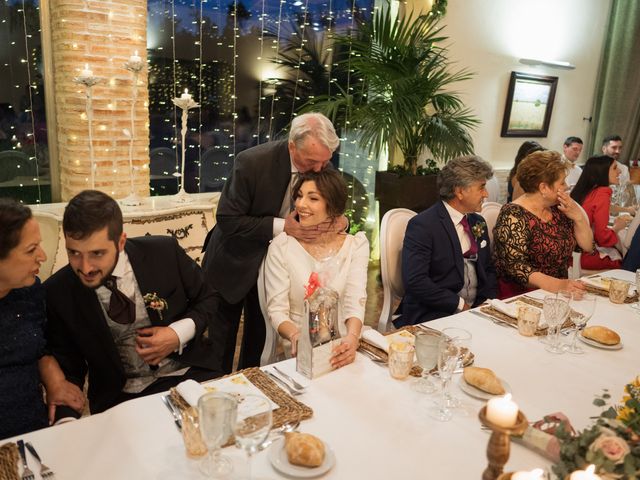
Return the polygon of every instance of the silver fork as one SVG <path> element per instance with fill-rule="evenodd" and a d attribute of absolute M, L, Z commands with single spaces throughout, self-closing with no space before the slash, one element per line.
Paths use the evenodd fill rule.
<path fill-rule="evenodd" d="M 20 455 L 22 460 L 23 468 L 23 472 L 21 478 L 23 480 L 34 480 L 35 478 L 34 473 L 29 469 L 26 458 L 25 450 L 25 446 L 23 440 L 18 440 L 17 444 L 18 446 Z"/>
<path fill-rule="evenodd" d="M 30 442 L 26 442 L 26 447 L 29 452 L 37 459 L 40 464 L 40 474 L 41 478 L 46 479 L 50 479 L 54 478 L 54 472 L 46 465 L 42 462 L 41 458 L 33 446 Z"/>
<path fill-rule="evenodd" d="M 271 372 L 265 369 L 265 373 L 270 377 L 279 385 L 287 390 L 290 394 L 290 395 L 295 396 L 303 394 L 305 392 L 299 391 L 288 384 L 283 380 Z"/>
<path fill-rule="evenodd" d="M 273 365 L 274 370 L 276 371 L 282 376 L 286 379 L 290 381 L 295 388 L 300 390 L 304 390 L 306 387 L 302 385 L 293 378 L 278 368 L 277 366 Z"/>

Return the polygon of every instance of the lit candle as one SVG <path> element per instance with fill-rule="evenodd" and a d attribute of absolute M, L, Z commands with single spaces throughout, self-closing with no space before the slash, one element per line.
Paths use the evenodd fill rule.
<path fill-rule="evenodd" d="M 521 471 L 523 472 L 516 472 L 512 475 L 511 480 L 539 480 L 543 479 L 544 471 L 541 469 L 535 469 L 529 472 Z"/>
<path fill-rule="evenodd" d="M 81 71 L 80 76 L 83 77 L 92 77 L 93 75 L 93 74 L 92 70 L 89 69 L 89 65 L 87 64 L 85 64 L 85 68 Z"/>
<path fill-rule="evenodd" d="M 191 94 L 188 93 L 188 89 L 186 87 L 185 90 L 183 94 L 181 95 L 181 99 L 187 100 L 191 100 L 192 98 Z"/>
<path fill-rule="evenodd" d="M 518 407 L 516 403 L 511 400 L 511 394 L 508 394 L 503 397 L 493 398 L 487 403 L 486 416 L 488 421 L 502 427 L 512 427 L 516 422 L 518 411 Z"/>
<path fill-rule="evenodd" d="M 602 478 L 595 474 L 595 465 L 591 465 L 585 470 L 579 470 L 572 473 L 569 478 L 571 480 L 599 480 Z"/>
<path fill-rule="evenodd" d="M 134 63 L 141 62 L 142 59 L 141 58 L 138 54 L 138 53 L 137 49 L 134 53 L 134 55 L 130 56 L 129 61 L 129 62 Z"/>

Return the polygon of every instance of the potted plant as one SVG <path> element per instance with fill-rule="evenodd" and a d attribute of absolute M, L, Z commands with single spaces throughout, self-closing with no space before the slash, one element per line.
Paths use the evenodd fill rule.
<path fill-rule="evenodd" d="M 342 89 L 336 84 L 337 94 L 314 99 L 307 105 L 307 109 L 322 111 L 338 125 L 350 125 L 356 135 L 360 146 L 378 155 L 386 149 L 392 154 L 396 149 L 403 155 L 403 164 L 389 167 L 387 172 L 376 172 L 376 197 L 380 202 L 381 216 L 390 208 L 405 207 L 420 211 L 434 203 L 438 198 L 435 179 L 438 168 L 435 160 L 427 160 L 424 166 L 419 165 L 419 158 L 428 152 L 440 162 L 473 152 L 473 144 L 468 131 L 480 122 L 464 105 L 457 92 L 451 89 L 453 84 L 468 79 L 473 75 L 465 70 L 451 71 L 446 48 L 443 43 L 448 39 L 440 33 L 444 27 L 439 25 L 440 15 L 432 12 L 414 17 L 407 14 L 396 19 L 388 6 L 376 11 L 370 23 L 361 22 L 355 34 L 335 35 L 334 41 L 347 55 L 337 60 L 337 68 L 348 70 L 352 79 L 359 81 Z"/>

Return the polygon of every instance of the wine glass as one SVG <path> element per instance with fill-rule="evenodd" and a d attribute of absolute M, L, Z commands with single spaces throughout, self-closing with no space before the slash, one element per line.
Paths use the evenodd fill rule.
<path fill-rule="evenodd" d="M 436 419 L 440 421 L 449 421 L 452 417 L 452 413 L 449 407 L 448 397 L 449 391 L 449 384 L 454 371 L 457 366 L 460 354 L 460 348 L 457 342 L 453 339 L 444 334 L 439 338 L 437 363 L 439 376 L 442 382 L 442 395 L 439 403 L 431 415 Z"/>
<path fill-rule="evenodd" d="M 594 295 L 584 292 L 574 292 L 571 307 L 577 314 L 572 319 L 575 325 L 573 332 L 572 340 L 569 345 L 565 345 L 565 349 L 570 353 L 577 354 L 581 354 L 585 351 L 576 343 L 578 332 L 584 328 L 594 312 L 596 303 L 596 299 Z"/>
<path fill-rule="evenodd" d="M 430 376 L 430 371 L 437 365 L 438 349 L 439 340 L 441 335 L 439 332 L 431 332 L 423 331 L 417 333 L 415 339 L 415 349 L 418 363 L 422 368 L 422 373 L 421 378 L 414 381 L 411 388 L 420 393 L 430 394 L 434 392 L 436 387 Z"/>
<path fill-rule="evenodd" d="M 258 451 L 258 447 L 264 442 L 270 431 L 272 424 L 272 410 L 271 403 L 264 397 L 256 395 L 244 395 L 240 400 L 238 406 L 237 416 L 233 426 L 233 432 L 235 436 L 236 445 L 243 449 L 247 452 L 248 461 L 247 463 L 248 471 L 247 478 L 251 480 L 251 462 L 253 454 Z"/>
<path fill-rule="evenodd" d="M 635 273 L 635 278 L 636 292 L 638 295 L 638 300 L 636 303 L 632 304 L 632 307 L 638 310 L 640 310 L 640 269 L 637 269 Z"/>
<path fill-rule="evenodd" d="M 208 478 L 219 478 L 224 477 L 232 471 L 233 466 L 229 458 L 220 454 L 220 446 L 227 442 L 231 435 L 235 420 L 238 403 L 234 396 L 219 391 L 202 395 L 198 401 L 199 426 L 202 437 L 208 449 L 208 454 L 200 464 L 200 469 Z"/>
<path fill-rule="evenodd" d="M 565 293 L 561 294 L 559 293 L 555 295 L 548 295 L 544 297 L 543 306 L 543 311 L 548 327 L 548 333 L 549 341 L 545 349 L 551 353 L 560 354 L 564 353 L 564 349 L 559 344 L 559 332 L 563 323 L 569 312 L 569 303 Z M 569 297 L 572 294 L 568 293 Z"/>
<path fill-rule="evenodd" d="M 460 369 L 463 368 L 469 355 L 471 355 L 471 346 L 472 334 L 467 330 L 455 327 L 447 327 L 442 330 L 442 334 L 447 336 L 453 340 L 459 348 L 459 354 L 456 369 Z M 462 400 L 449 392 L 447 392 L 447 399 L 448 407 L 453 408 L 458 408 L 463 406 Z"/>

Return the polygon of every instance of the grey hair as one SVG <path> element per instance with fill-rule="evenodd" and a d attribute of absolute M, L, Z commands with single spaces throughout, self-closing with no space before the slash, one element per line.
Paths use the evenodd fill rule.
<path fill-rule="evenodd" d="M 338 148 L 340 141 L 331 122 L 327 117 L 320 113 L 311 112 L 300 115 L 293 119 L 289 135 L 289 141 L 294 143 L 299 150 L 307 137 L 311 136 L 317 140 L 333 152 Z"/>
<path fill-rule="evenodd" d="M 458 187 L 465 188 L 478 181 L 489 180 L 493 175 L 493 171 L 491 165 L 480 157 L 472 155 L 455 158 L 446 163 L 439 173 L 437 179 L 437 184 L 440 198 L 444 200 L 449 200 L 455 197 L 455 189 Z"/>

